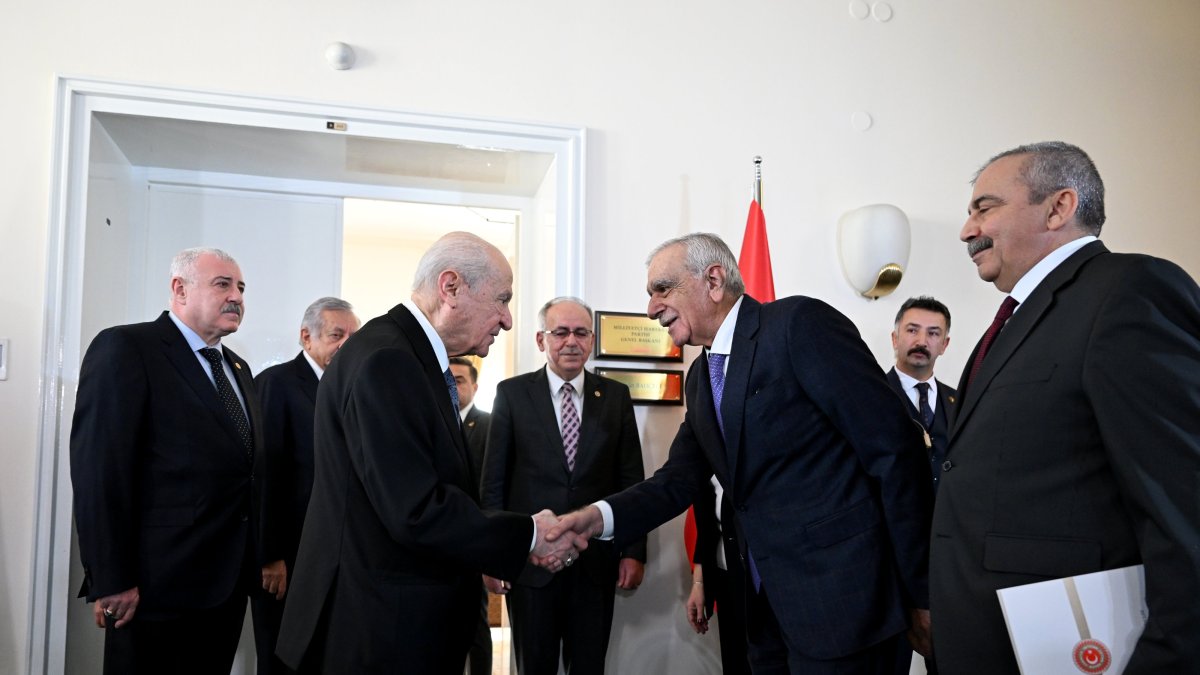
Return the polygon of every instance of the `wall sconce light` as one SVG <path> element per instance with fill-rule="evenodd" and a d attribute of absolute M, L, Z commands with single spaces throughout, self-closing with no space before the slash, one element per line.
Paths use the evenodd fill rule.
<path fill-rule="evenodd" d="M 910 249 L 911 234 L 909 221 L 902 210 L 892 204 L 872 204 L 847 212 L 838 220 L 838 239 L 839 255 L 844 275 L 855 291 L 867 298 L 877 299 L 891 293 L 899 284 L 907 266 Z"/>
<path fill-rule="evenodd" d="M 349 69 L 354 65 L 356 58 L 356 54 L 351 46 L 343 42 L 333 42 L 327 46 L 324 53 L 325 57 L 331 68 L 338 70 L 345 70 Z"/>

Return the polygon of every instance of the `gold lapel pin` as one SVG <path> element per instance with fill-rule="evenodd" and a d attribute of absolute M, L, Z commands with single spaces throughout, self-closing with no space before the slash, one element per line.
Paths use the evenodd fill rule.
<path fill-rule="evenodd" d="M 595 390 L 594 393 L 594 397 L 598 398 L 601 397 L 601 393 L 599 390 Z"/>
<path fill-rule="evenodd" d="M 241 368 L 241 367 L 240 363 L 236 363 L 236 361 L 234 364 L 235 368 L 240 370 Z"/>
<path fill-rule="evenodd" d="M 948 396 L 948 401 L 951 403 L 955 403 L 955 398 L 952 394 L 951 396 Z"/>

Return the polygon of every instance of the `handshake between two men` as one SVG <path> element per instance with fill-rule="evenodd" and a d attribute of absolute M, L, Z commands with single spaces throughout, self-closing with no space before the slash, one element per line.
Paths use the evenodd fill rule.
<path fill-rule="evenodd" d="M 572 565 L 587 548 L 589 539 L 602 535 L 604 524 L 603 517 L 598 507 L 591 505 L 561 517 L 547 509 L 533 515 L 536 531 L 536 542 L 528 557 L 531 563 L 555 574 Z M 511 582 L 483 575 L 488 592 L 504 595 L 511 589 Z"/>

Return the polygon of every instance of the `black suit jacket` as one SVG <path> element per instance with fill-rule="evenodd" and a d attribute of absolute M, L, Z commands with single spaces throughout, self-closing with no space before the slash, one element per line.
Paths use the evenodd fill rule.
<path fill-rule="evenodd" d="M 140 596 L 137 617 L 149 619 L 173 618 L 192 610 L 212 607 L 230 598 L 239 582 L 252 583 L 250 576 L 261 564 L 282 558 L 263 512 L 262 478 L 267 472 L 261 432 L 261 415 L 249 365 L 226 347 L 223 351 L 244 399 L 257 450 L 249 457 L 233 424 L 199 360 L 166 312 L 153 322 L 112 327 L 99 333 L 88 348 L 82 364 L 70 440 L 71 467 L 76 523 L 85 578 L 80 595 L 91 601 L 138 586 Z"/>
<path fill-rule="evenodd" d="M 346 342 L 323 376 L 316 405 L 314 485 L 276 652 L 288 666 L 296 669 L 310 648 L 325 655 L 320 667 L 327 672 L 384 672 L 461 673 L 479 613 L 480 572 L 500 578 L 514 578 L 524 564 L 534 538 L 530 517 L 511 513 L 485 513 L 478 508 L 470 480 L 467 450 L 459 419 L 429 339 L 408 309 L 401 305 L 372 320 Z"/>
<path fill-rule="evenodd" d="M 484 507 L 532 514 L 548 508 L 557 515 L 578 509 L 643 480 L 644 472 L 639 435 L 628 387 L 613 380 L 585 371 L 579 445 L 574 470 L 568 472 L 564 449 L 545 368 L 500 382 L 493 408 L 481 493 Z M 619 556 L 646 561 L 646 541 L 643 537 L 630 541 L 616 554 L 610 542 L 593 541 L 581 555 L 580 566 L 602 584 L 616 584 Z M 545 586 L 553 575 L 530 564 L 516 581 L 528 585 Z"/>
<path fill-rule="evenodd" d="M 995 592 L 999 588 L 1144 563 L 1149 620 L 1125 673 L 1193 673 L 1200 630 L 1200 478 L 1200 291 L 1187 274 L 1169 262 L 1145 256 L 1112 254 L 1096 241 L 1075 252 L 1040 283 L 999 334 L 971 386 L 960 383 L 960 408 L 952 433 L 933 523 L 932 592 L 936 658 L 943 673 L 1018 673 Z"/>
<path fill-rule="evenodd" d="M 272 464 L 273 474 L 267 485 L 267 498 L 279 506 L 278 536 L 284 547 L 283 558 L 292 572 L 313 481 L 313 454 L 314 408 L 319 380 L 302 352 L 291 361 L 267 368 L 254 379 L 261 403 L 263 437 L 268 453 L 274 460 Z"/>
<path fill-rule="evenodd" d="M 934 411 L 934 421 L 929 433 L 931 447 L 927 448 L 927 455 L 930 465 L 935 496 L 938 487 L 948 441 L 949 432 L 957 407 L 957 390 L 936 379 L 937 387 L 937 404 Z M 911 417 L 917 424 L 921 424 L 919 411 L 908 396 L 902 385 L 894 367 L 888 371 L 887 376 L 890 385 L 902 399 Z"/>
<path fill-rule="evenodd" d="M 476 406 L 472 406 L 463 422 L 463 430 L 466 438 L 471 470 L 471 484 L 476 487 L 476 494 L 478 494 L 478 487 L 481 479 L 488 433 L 491 420 L 491 414 L 481 410 Z"/>
<path fill-rule="evenodd" d="M 644 482 L 610 498 L 617 542 L 639 535 L 680 513 L 700 495 L 714 472 L 734 504 L 741 552 L 751 551 L 789 650 L 824 660 L 857 652 L 905 629 L 910 608 L 927 606 L 928 527 L 931 490 L 923 455 L 923 440 L 850 321 L 822 301 L 796 296 L 763 305 L 746 295 L 737 320 L 722 402 L 723 435 L 717 425 L 706 358 L 694 360 L 686 381 L 687 412 L 664 466 Z"/>

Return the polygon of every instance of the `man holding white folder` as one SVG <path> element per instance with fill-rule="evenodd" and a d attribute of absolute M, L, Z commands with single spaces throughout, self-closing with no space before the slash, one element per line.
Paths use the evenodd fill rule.
<path fill-rule="evenodd" d="M 1104 220 L 1104 186 L 1090 158 L 1078 147 L 1054 142 L 1019 147 L 994 157 L 978 174 L 961 237 L 982 278 L 1007 295 L 992 325 L 973 352 L 959 385 L 959 410 L 950 437 L 932 528 L 931 603 L 935 654 L 941 673 L 984 675 L 1019 672 L 997 597 L 996 589 L 1144 563 L 1148 619 L 1125 673 L 1196 673 L 1200 662 L 1200 355 L 1200 290 L 1189 275 L 1171 262 L 1146 256 L 1110 253 L 1097 238 Z"/>

